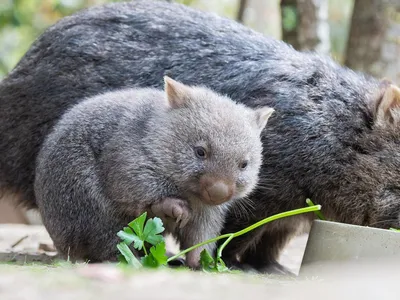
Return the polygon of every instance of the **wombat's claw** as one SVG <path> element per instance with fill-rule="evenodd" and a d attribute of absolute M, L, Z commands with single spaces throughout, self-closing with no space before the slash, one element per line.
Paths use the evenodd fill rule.
<path fill-rule="evenodd" d="M 186 226 L 190 218 L 190 210 L 187 202 L 180 199 L 174 198 L 165 198 L 160 202 L 152 205 L 151 210 L 155 215 L 161 218 L 168 217 L 174 219 L 176 224 L 179 224 L 179 228 Z"/>
<path fill-rule="evenodd" d="M 182 215 L 179 215 L 177 219 L 176 218 L 176 223 L 179 223 L 181 220 Z"/>
<path fill-rule="evenodd" d="M 176 223 L 180 225 L 179 226 L 180 229 L 184 227 L 188 222 L 189 218 L 188 217 L 184 217 L 182 220 L 183 215 L 181 213 L 176 220 Z"/>
<path fill-rule="evenodd" d="M 181 229 L 186 226 L 189 220 L 189 218 L 185 218 L 185 220 L 184 218 L 180 224 L 179 225 L 180 230 Z"/>
<path fill-rule="evenodd" d="M 174 199 L 168 198 L 174 201 L 173 203 L 172 212 L 173 217 L 176 218 L 176 223 L 180 225 L 179 226 L 180 229 L 187 225 L 188 222 L 190 217 L 189 210 L 187 203 L 179 199 Z"/>
<path fill-rule="evenodd" d="M 178 224 L 180 229 L 182 228 L 188 223 L 189 219 L 189 215 L 187 210 L 185 209 L 187 208 L 183 208 L 180 206 L 176 206 L 171 210 L 173 210 L 172 213 L 176 220 L 175 222 Z"/>

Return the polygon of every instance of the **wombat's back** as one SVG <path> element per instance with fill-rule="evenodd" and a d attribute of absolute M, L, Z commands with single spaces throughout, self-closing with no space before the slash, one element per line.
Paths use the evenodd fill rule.
<path fill-rule="evenodd" d="M 309 111 L 325 109 L 327 100 L 336 101 L 339 106 L 347 105 L 351 108 L 356 95 L 364 91 L 366 84 L 363 79 L 348 71 L 341 69 L 330 61 L 297 52 L 282 42 L 266 38 L 235 22 L 191 9 L 181 5 L 173 5 L 159 1 L 142 1 L 127 3 L 116 3 L 87 10 L 62 20 L 39 37 L 18 65 L 0 84 L 0 144 L 0 189 L 19 193 L 24 203 L 31 206 L 35 205 L 32 186 L 36 156 L 44 138 L 57 120 L 67 108 L 84 98 L 105 91 L 128 86 L 161 87 L 164 73 L 186 84 L 203 84 L 236 100 L 244 102 L 252 106 L 263 105 L 274 106 L 281 117 L 287 120 L 272 118 L 269 129 L 281 134 L 294 126 L 300 136 L 304 128 L 293 123 L 313 121 L 314 116 L 307 115 Z M 300 119 L 290 118 L 294 115 L 301 115 Z M 348 112 L 348 118 L 353 118 L 352 114 Z"/>

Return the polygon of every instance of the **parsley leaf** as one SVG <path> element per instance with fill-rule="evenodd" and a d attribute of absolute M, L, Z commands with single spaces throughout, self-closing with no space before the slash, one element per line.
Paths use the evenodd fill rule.
<path fill-rule="evenodd" d="M 144 212 L 144 213 L 134 220 L 127 225 L 131 228 L 132 228 L 135 233 L 140 239 L 144 241 L 143 236 L 143 230 L 146 218 L 147 218 L 147 212 Z"/>
<path fill-rule="evenodd" d="M 164 230 L 163 224 L 160 218 L 156 217 L 148 220 L 144 228 L 143 236 L 143 240 L 153 245 L 156 245 L 162 242 L 164 239 L 162 235 L 160 235 Z"/>
<path fill-rule="evenodd" d="M 134 233 L 133 233 L 132 229 L 128 227 L 124 227 L 123 230 L 124 231 L 120 231 L 116 234 L 128 245 L 130 245 L 133 241 L 134 245 L 134 248 L 141 250 L 143 246 L 143 241 Z"/>
<path fill-rule="evenodd" d="M 118 250 L 120 251 L 122 255 L 120 256 L 119 257 L 119 261 L 122 263 L 127 263 L 127 264 L 132 266 L 137 269 L 141 267 L 142 266 L 140 262 L 135 256 L 132 252 L 131 250 L 125 242 L 122 242 L 117 245 Z"/>
<path fill-rule="evenodd" d="M 167 263 L 167 256 L 165 255 L 166 251 L 165 242 L 162 242 L 150 248 L 150 254 L 149 254 L 142 258 L 142 262 L 143 266 L 152 268 L 156 268 L 160 266 L 168 264 Z"/>
<path fill-rule="evenodd" d="M 147 214 L 146 212 L 128 224 L 128 227 L 125 227 L 116 234 L 124 241 L 117 245 L 117 247 L 122 255 L 118 257 L 120 263 L 134 266 L 136 269 L 142 266 L 151 267 L 156 267 L 167 264 L 166 248 L 163 236 L 161 234 L 164 230 L 164 228 L 161 219 L 157 218 L 149 219 L 146 221 Z M 134 248 L 140 250 L 144 249 L 145 255 L 141 260 L 141 262 L 137 259 L 128 246 L 133 243 Z M 145 242 L 153 245 L 150 249 L 150 253 L 147 253 Z"/>
<path fill-rule="evenodd" d="M 159 234 L 164 231 L 164 228 L 161 219 L 156 217 L 152 219 L 148 219 L 145 224 L 147 213 L 145 212 L 127 225 L 130 227 L 125 227 L 120 231 L 116 234 L 128 245 L 134 242 L 134 248 L 141 250 L 144 246 L 144 242 L 147 242 L 153 245 L 156 245 L 164 240 L 163 236 Z"/>
<path fill-rule="evenodd" d="M 157 245 L 150 248 L 151 255 L 156 259 L 160 266 L 161 265 L 166 265 L 168 257 L 166 255 L 166 246 L 164 241 L 157 244 Z"/>
<path fill-rule="evenodd" d="M 201 253 L 200 256 L 200 263 L 202 267 L 202 270 L 206 272 L 220 272 L 218 273 L 227 272 L 231 272 L 222 259 L 222 258 L 218 257 L 215 260 L 205 248 Z"/>
<path fill-rule="evenodd" d="M 200 257 L 200 263 L 202 267 L 203 271 L 210 272 L 214 272 L 215 270 L 215 263 L 214 259 L 206 249 L 205 249 L 201 252 Z"/>
<path fill-rule="evenodd" d="M 216 269 L 217 271 L 222 273 L 223 272 L 230 272 L 230 271 L 227 267 L 223 260 L 221 259 L 223 258 L 218 258 L 217 261 L 216 265 Z"/>

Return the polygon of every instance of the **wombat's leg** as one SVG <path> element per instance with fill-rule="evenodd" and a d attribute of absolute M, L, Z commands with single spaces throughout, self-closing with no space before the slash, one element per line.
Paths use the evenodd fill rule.
<path fill-rule="evenodd" d="M 185 249 L 193 245 L 202 241 L 202 237 L 204 234 L 202 231 L 202 221 L 190 219 L 191 214 L 188 202 L 177 198 L 166 198 L 159 202 L 151 205 L 151 212 L 155 215 L 166 221 L 165 224 L 169 231 L 177 234 L 181 249 Z M 200 252 L 205 248 L 201 247 L 193 250 L 186 255 L 186 262 L 189 267 L 196 269 L 199 267 Z M 179 224 L 179 228 L 170 225 L 168 218 Z"/>
<path fill-rule="evenodd" d="M 181 243 L 181 250 L 186 249 L 194 245 L 215 237 L 219 235 L 219 230 L 212 231 L 214 232 L 208 231 L 204 231 L 204 228 L 199 228 L 188 223 L 188 226 L 184 228 L 185 233 L 180 237 Z M 210 254 L 214 256 L 216 247 L 216 243 L 210 243 L 196 248 L 186 254 L 186 265 L 192 269 L 196 270 L 200 268 L 200 255 L 203 250 L 207 250 Z"/>
<path fill-rule="evenodd" d="M 224 213 L 217 209 L 211 208 L 211 209 L 198 212 L 195 217 L 191 218 L 186 226 L 177 232 L 179 241 L 181 245 L 181 249 L 186 249 L 194 245 L 219 236 L 223 225 L 224 217 Z M 200 269 L 200 254 L 204 249 L 214 256 L 216 248 L 216 244 L 214 241 L 213 243 L 209 243 L 196 248 L 186 254 L 186 262 L 189 267 L 193 269 Z"/>
<path fill-rule="evenodd" d="M 278 263 L 279 256 L 284 247 L 290 239 L 292 232 L 283 226 L 280 228 L 270 228 L 264 227 L 253 231 L 232 240 L 225 249 L 223 253 L 223 258 L 226 264 L 230 267 L 246 270 L 254 270 L 263 273 L 286 274 L 294 275 L 283 266 Z"/>
<path fill-rule="evenodd" d="M 116 261 L 120 251 L 115 246 L 122 241 L 117 235 L 117 232 L 133 219 L 130 217 L 123 217 L 120 219 L 116 216 L 99 215 L 98 218 L 84 218 L 83 212 L 76 217 L 77 222 L 72 222 L 63 215 L 52 215 L 46 214 L 44 220 L 45 223 L 50 230 L 50 234 L 61 257 L 71 260 L 72 262 L 84 260 L 93 263 L 107 261 Z M 139 258 L 139 254 L 132 244 L 130 247 L 135 256 Z M 99 223 L 98 219 L 102 221 L 100 234 L 99 231 Z M 89 216 L 93 216 L 95 212 L 89 211 Z"/>
<path fill-rule="evenodd" d="M 160 202 L 156 203 L 151 206 L 151 211 L 155 216 L 159 217 L 164 221 L 164 225 L 167 229 L 167 231 L 173 233 L 176 229 L 176 225 L 181 228 L 185 226 L 188 222 L 190 218 L 190 209 L 187 201 L 182 200 L 177 198 L 165 198 Z M 169 266 L 173 267 L 185 265 L 185 258 L 178 258 L 170 262 L 169 261 Z M 177 253 L 167 253 L 167 257 L 171 257 Z"/>
<path fill-rule="evenodd" d="M 293 273 L 279 263 L 278 260 L 283 249 L 287 244 L 294 233 L 285 227 L 279 229 L 275 228 L 272 230 L 265 230 L 258 242 L 252 247 L 248 248 L 241 256 L 240 260 L 242 264 L 249 265 L 256 270 L 262 273 L 269 273 L 287 275 L 294 275 Z"/>
<path fill-rule="evenodd" d="M 174 220 L 179 226 L 179 228 L 183 228 L 187 224 L 190 219 L 191 215 L 189 206 L 188 202 L 177 198 L 167 197 L 161 201 L 156 203 L 151 206 L 151 210 L 153 214 L 163 219 L 170 218 Z"/>

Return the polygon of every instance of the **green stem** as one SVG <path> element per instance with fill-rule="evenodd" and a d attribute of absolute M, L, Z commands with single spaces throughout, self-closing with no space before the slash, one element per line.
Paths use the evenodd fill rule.
<path fill-rule="evenodd" d="M 143 244 L 143 249 L 146 256 L 148 255 L 148 253 L 144 244 L 144 241 Z"/>
<path fill-rule="evenodd" d="M 222 256 L 222 252 L 223 250 L 226 246 L 235 236 L 234 234 L 231 234 L 227 240 L 226 238 L 226 241 L 218 248 L 217 253 L 217 258 L 221 258 Z"/>
<path fill-rule="evenodd" d="M 315 211 L 316 216 L 321 220 L 326 220 L 326 219 L 320 211 Z M 307 197 L 306 202 L 309 206 L 315 206 L 315 205 L 312 201 L 312 200 L 308 198 Z"/>
<path fill-rule="evenodd" d="M 297 209 L 277 214 L 270 217 L 264 219 L 244 229 L 234 233 L 230 233 L 226 234 L 210 239 L 186 249 L 175 255 L 171 257 L 167 260 L 169 262 L 197 248 L 210 243 L 215 242 L 221 239 L 228 238 L 220 248 L 223 248 L 218 250 L 218 255 L 222 254 L 223 249 L 229 242 L 231 240 L 236 237 L 240 236 L 265 224 L 276 220 L 282 218 L 296 215 L 311 212 L 317 211 L 321 209 L 321 205 L 316 205 L 308 207 Z"/>
<path fill-rule="evenodd" d="M 201 243 L 195 245 L 182 251 L 179 253 L 171 257 L 166 261 L 169 262 L 191 251 L 197 248 L 207 244 L 210 243 L 226 238 L 231 237 L 229 236 L 233 234 L 226 234 L 219 236 L 205 241 Z"/>

